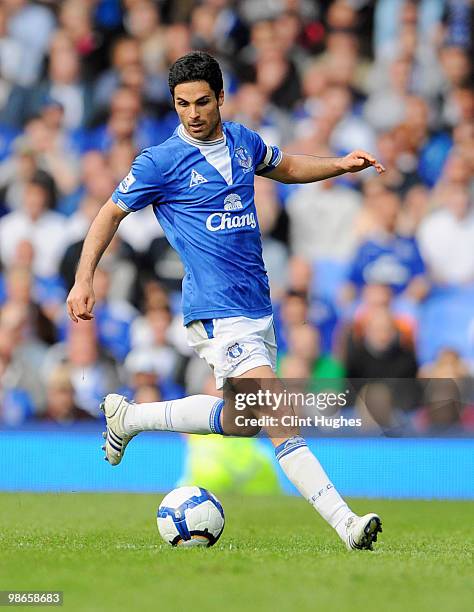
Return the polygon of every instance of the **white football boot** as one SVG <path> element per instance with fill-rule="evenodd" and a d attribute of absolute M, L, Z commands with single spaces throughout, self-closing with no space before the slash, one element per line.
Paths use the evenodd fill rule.
<path fill-rule="evenodd" d="M 130 404 L 124 396 L 116 394 L 108 394 L 100 405 L 106 419 L 106 426 L 107 430 L 102 434 L 105 439 L 105 444 L 102 448 L 105 452 L 104 459 L 114 466 L 119 464 L 123 457 L 126 448 L 130 440 L 137 434 L 126 434 L 124 427 L 124 417 Z"/>
<path fill-rule="evenodd" d="M 360 517 L 355 515 L 349 518 L 346 523 L 346 533 L 345 542 L 348 550 L 361 549 L 373 550 L 373 542 L 376 542 L 378 533 L 382 532 L 382 523 L 380 517 L 376 514 L 370 513 Z"/>

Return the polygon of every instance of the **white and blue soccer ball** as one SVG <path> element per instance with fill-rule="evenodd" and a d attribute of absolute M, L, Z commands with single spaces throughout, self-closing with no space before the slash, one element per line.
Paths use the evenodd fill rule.
<path fill-rule="evenodd" d="M 173 546 L 211 546 L 216 543 L 223 531 L 225 522 L 223 507 L 217 498 L 207 490 L 196 486 L 184 486 L 175 489 L 165 496 L 158 509 L 157 516 L 157 524 L 159 532 L 164 541 Z"/>

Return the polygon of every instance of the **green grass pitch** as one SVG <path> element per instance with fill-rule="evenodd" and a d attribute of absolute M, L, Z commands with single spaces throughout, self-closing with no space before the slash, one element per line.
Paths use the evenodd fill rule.
<path fill-rule="evenodd" d="M 474 585 L 472 559 L 474 539 L 473 503 L 467 502 L 352 500 L 353 509 L 360 513 L 375 510 L 381 514 L 384 530 L 374 552 L 346 552 L 335 534 L 302 499 L 285 497 L 263 498 L 223 497 L 222 501 L 226 515 L 226 527 L 218 544 L 211 549 L 175 549 L 162 544 L 156 529 L 155 514 L 161 495 L 97 494 L 0 494 L 0 590 L 64 590 L 64 609 L 89 612 L 128 609 L 143 611 L 154 610 L 192 610 L 286 611 L 295 610 L 364 611 L 465 611 L 472 608 Z"/>

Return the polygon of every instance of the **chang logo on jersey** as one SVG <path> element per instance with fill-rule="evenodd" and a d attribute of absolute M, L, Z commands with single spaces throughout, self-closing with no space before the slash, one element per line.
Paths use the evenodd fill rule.
<path fill-rule="evenodd" d="M 207 218 L 206 223 L 206 227 L 209 231 L 214 232 L 224 230 L 229 230 L 246 227 L 254 229 L 257 227 L 256 213 L 252 212 L 241 214 L 232 214 L 231 212 L 243 209 L 241 197 L 235 193 L 231 193 L 224 198 L 224 210 L 227 212 L 218 212 L 210 214 Z"/>
<path fill-rule="evenodd" d="M 255 215 L 253 212 L 247 213 L 240 215 L 233 215 L 229 212 L 219 213 L 213 213 L 209 215 L 206 221 L 206 227 L 209 231 L 214 232 L 225 230 L 229 230 L 238 228 L 249 227 L 253 229 L 257 228 L 257 223 Z"/>
<path fill-rule="evenodd" d="M 232 211 L 242 209 L 243 205 L 241 199 L 239 195 L 234 193 L 230 193 L 224 200 L 224 210 L 228 211 Z"/>

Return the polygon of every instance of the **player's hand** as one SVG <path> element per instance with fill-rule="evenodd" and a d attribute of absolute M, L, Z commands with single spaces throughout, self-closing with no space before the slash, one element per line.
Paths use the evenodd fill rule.
<path fill-rule="evenodd" d="M 80 282 L 76 281 L 67 298 L 67 306 L 68 314 L 72 321 L 77 323 L 79 319 L 86 320 L 90 320 L 94 318 L 92 312 L 95 302 L 95 295 L 93 290 L 92 283 L 86 282 Z"/>
<path fill-rule="evenodd" d="M 356 150 L 341 158 L 341 168 L 346 172 L 354 173 L 363 170 L 372 166 L 376 169 L 377 173 L 380 174 L 385 171 L 384 166 L 375 159 L 371 154 L 361 150 Z"/>

